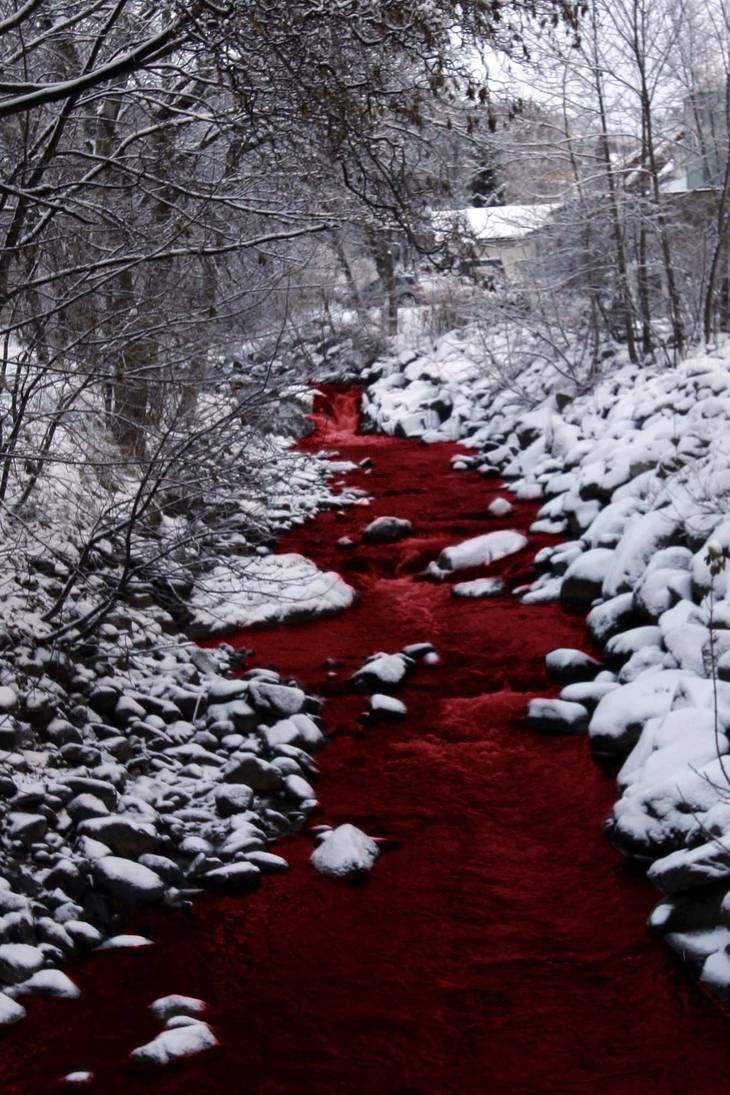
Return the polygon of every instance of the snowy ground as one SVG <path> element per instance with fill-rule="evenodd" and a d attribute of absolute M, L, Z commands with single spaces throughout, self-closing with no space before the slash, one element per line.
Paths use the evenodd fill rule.
<path fill-rule="evenodd" d="M 561 360 L 550 366 L 526 341 L 519 366 L 508 373 L 494 367 L 500 334 L 491 355 L 484 355 L 483 336 L 468 328 L 445 336 L 426 349 L 402 349 L 372 366 L 365 408 L 372 428 L 431 441 L 460 438 L 476 451 L 457 465 L 504 476 L 519 498 L 544 500 L 534 529 L 560 534 L 566 541 L 539 554 L 537 581 L 519 592 L 525 601 L 558 600 L 587 611 L 590 634 L 603 651 L 604 666 L 571 665 L 569 656 L 553 675 L 564 683 L 559 699 L 533 702 L 529 722 L 546 730 L 587 731 L 594 749 L 619 761 L 619 797 L 607 827 L 611 839 L 628 854 L 641 857 L 649 867 L 649 876 L 665 894 L 650 924 L 694 964 L 705 982 L 730 999 L 730 700 L 730 585 L 727 572 L 730 530 L 730 344 L 689 357 L 677 367 L 634 367 L 619 355 L 607 355 L 601 375 L 588 385 Z"/>

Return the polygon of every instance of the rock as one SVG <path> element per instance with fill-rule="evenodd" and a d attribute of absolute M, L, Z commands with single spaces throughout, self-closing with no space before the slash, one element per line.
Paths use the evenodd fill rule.
<path fill-rule="evenodd" d="M 91 794 L 103 802 L 109 810 L 115 809 L 119 797 L 116 788 L 110 783 L 89 777 L 75 776 L 69 776 L 64 779 L 64 783 L 77 795 L 86 793 Z"/>
<path fill-rule="evenodd" d="M 103 843 L 119 856 L 135 859 L 145 853 L 154 851 L 160 841 L 154 825 L 121 815 L 111 815 L 107 817 L 95 817 L 84 820 L 78 827 L 79 835 L 88 836 Z"/>
<path fill-rule="evenodd" d="M 140 856 L 138 862 L 142 865 L 148 868 L 160 877 L 164 883 L 169 886 L 178 886 L 183 882 L 184 878 L 182 870 L 178 864 L 165 856 L 149 853 Z"/>
<path fill-rule="evenodd" d="M 0 686 L 0 714 L 5 715 L 11 713 L 17 708 L 18 702 L 18 697 L 14 689 L 8 686 Z"/>
<path fill-rule="evenodd" d="M 27 845 L 35 843 L 42 840 L 48 830 L 48 821 L 43 815 L 20 812 L 11 812 L 6 818 L 6 833 L 11 840 L 15 840 Z"/>
<path fill-rule="evenodd" d="M 413 661 L 407 656 L 401 653 L 394 654 L 378 653 L 371 656 L 366 662 L 353 676 L 353 680 L 357 687 L 365 691 L 376 691 L 380 688 L 387 687 L 395 688 L 402 682 Z"/>
<path fill-rule="evenodd" d="M 365 529 L 363 533 L 363 542 L 375 544 L 393 542 L 404 538 L 410 535 L 412 531 L 412 524 L 408 520 L 394 517 L 382 516 L 371 522 Z"/>
<path fill-rule="evenodd" d="M 171 994 L 155 1000 L 149 1007 L 155 1019 L 164 1024 L 170 1017 L 183 1015 L 190 1017 L 195 1017 L 204 1013 L 207 1007 L 206 1003 L 200 999 L 178 994 Z"/>
<path fill-rule="evenodd" d="M 529 702 L 527 716 L 528 723 L 538 729 L 551 732 L 578 733 L 586 731 L 589 723 L 589 712 L 582 704 L 556 699 L 536 699 Z"/>
<path fill-rule="evenodd" d="M 201 876 L 200 882 L 210 889 L 220 892 L 235 894 L 240 894 L 249 892 L 259 887 L 261 874 L 258 867 L 253 862 L 238 862 L 210 870 Z"/>
<path fill-rule="evenodd" d="M 17 986 L 16 991 L 22 995 L 31 995 L 46 996 L 65 999 L 78 999 L 81 994 L 79 989 L 67 975 L 58 969 L 41 969 L 26 981 Z"/>
<path fill-rule="evenodd" d="M 261 850 L 253 850 L 245 854 L 246 862 L 252 863 L 263 873 L 280 873 L 289 869 L 289 863 L 282 857 L 272 853 Z"/>
<path fill-rule="evenodd" d="M 501 530 L 474 537 L 443 550 L 436 561 L 436 569 L 442 573 L 488 565 L 520 551 L 527 546 L 527 538 L 516 530 Z"/>
<path fill-rule="evenodd" d="M 248 810 L 252 805 L 254 798 L 254 792 L 251 787 L 244 784 L 231 784 L 230 786 L 224 785 L 216 789 L 214 796 L 216 807 L 221 817 L 227 817 Z"/>
<path fill-rule="evenodd" d="M 61 1082 L 69 1085 L 78 1086 L 90 1085 L 94 1079 L 94 1072 L 82 1070 L 78 1070 L 67 1074 L 63 1077 Z"/>
<path fill-rule="evenodd" d="M 307 698 L 305 693 L 298 688 L 263 682 L 252 681 L 249 686 L 249 693 L 250 699 L 256 709 L 279 716 L 286 717 L 298 713 L 304 708 Z"/>
<path fill-rule="evenodd" d="M 373 839 L 351 824 L 344 824 L 324 834 L 320 846 L 312 853 L 311 864 L 321 873 L 337 879 L 349 879 L 361 876 L 371 870 L 379 854 L 378 845 Z"/>
<path fill-rule="evenodd" d="M 309 799 L 316 799 L 316 793 L 311 785 L 304 779 L 300 775 L 287 775 L 284 779 L 284 787 L 287 793 L 293 797 L 301 801 L 305 801 Z"/>
<path fill-rule="evenodd" d="M 148 946 L 153 945 L 152 940 L 140 935 L 130 934 L 120 934 L 111 937 L 104 941 L 97 949 L 101 951 L 123 949 L 135 949 Z"/>
<path fill-rule="evenodd" d="M 130 1058 L 133 1063 L 144 1066 L 163 1067 L 175 1061 L 189 1057 L 217 1046 L 218 1042 L 209 1025 L 199 1021 L 192 1021 L 187 1025 L 165 1030 L 150 1042 L 132 1051 Z"/>
<path fill-rule="evenodd" d="M 0 992 L 0 1027 L 12 1025 L 23 1019 L 26 1015 L 26 1009 L 5 993 Z"/>
<path fill-rule="evenodd" d="M 0 945 L 0 979 L 7 984 L 15 984 L 27 980 L 44 966 L 43 952 L 37 947 L 22 943 L 6 943 Z"/>
<path fill-rule="evenodd" d="M 487 506 L 487 511 L 494 517 L 500 518 L 507 516 L 513 512 L 513 506 L 508 500 L 502 497 L 497 497 L 490 502 Z"/>
<path fill-rule="evenodd" d="M 67 807 L 67 811 L 72 820 L 78 823 L 87 819 L 95 817 L 101 817 L 109 814 L 109 810 L 102 800 L 95 795 L 89 793 L 85 793 L 77 796 L 68 803 Z"/>
<path fill-rule="evenodd" d="M 143 865 L 115 856 L 107 856 L 93 861 L 92 870 L 95 878 L 101 890 L 125 905 L 137 905 L 161 900 L 165 893 L 165 885 L 157 874 Z"/>
<path fill-rule="evenodd" d="M 451 595 L 457 597 L 479 599 L 498 596 L 505 591 L 505 582 L 498 578 L 490 577 L 457 583 L 452 586 Z"/>
<path fill-rule="evenodd" d="M 721 840 L 713 840 L 691 849 L 681 849 L 658 860 L 649 868 L 648 877 L 663 893 L 672 894 L 713 884 L 719 881 L 730 880 L 730 858 Z"/>
<path fill-rule="evenodd" d="M 398 717 L 404 717 L 407 713 L 406 705 L 401 701 L 394 697 L 381 693 L 375 693 L 370 696 L 370 710 L 373 714 L 386 715 Z"/>
<path fill-rule="evenodd" d="M 613 550 L 605 548 L 596 548 L 586 552 L 577 558 L 568 568 L 563 579 L 561 590 L 561 603 L 569 607 L 583 608 L 589 605 L 597 598 L 601 596 L 605 574 L 614 557 Z"/>
<path fill-rule="evenodd" d="M 261 759 L 252 753 L 238 753 L 233 756 L 225 766 L 223 770 L 223 779 L 225 783 L 243 784 L 255 791 L 274 791 L 279 789 L 281 785 L 281 774 L 269 763 Z"/>
<path fill-rule="evenodd" d="M 568 683 L 588 681 L 593 679 L 602 667 L 602 663 L 590 655 L 578 650 L 567 648 L 557 648 L 546 655 L 545 664 L 548 675 L 551 679 L 559 683 Z"/>

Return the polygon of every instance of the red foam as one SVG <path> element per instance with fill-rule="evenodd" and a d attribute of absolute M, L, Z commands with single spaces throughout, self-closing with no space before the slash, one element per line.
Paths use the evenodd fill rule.
<path fill-rule="evenodd" d="M 93 1068 L 100 1092 L 285 1092 L 306 1095 L 487 1093 L 713 1094 L 728 1089 L 730 1034 L 726 1018 L 643 926 L 657 893 L 628 869 L 599 835 L 615 786 L 591 763 L 584 738 L 542 737 L 519 722 L 528 698 L 546 692 L 543 655 L 555 646 L 585 646 L 584 622 L 553 605 L 526 607 L 510 599 L 455 601 L 445 586 L 415 580 L 416 572 L 446 544 L 495 527 L 528 528 L 535 507 L 519 503 L 512 518 L 496 522 L 484 513 L 499 484 L 449 467 L 455 447 L 355 435 L 357 394 L 329 390 L 307 447 L 335 446 L 354 460 L 372 456 L 375 470 L 347 476 L 376 495 L 372 506 L 327 513 L 282 539 L 281 550 L 298 550 L 346 575 L 362 594 L 354 610 L 319 622 L 239 634 L 235 641 L 254 648 L 257 664 L 271 664 L 327 697 L 326 717 L 335 738 L 321 758 L 321 820 L 354 822 L 396 846 L 383 854 L 367 884 L 354 888 L 316 875 L 307 862 L 313 844 L 302 834 L 281 843 L 292 868 L 288 875 L 268 878 L 251 898 L 200 900 L 191 916 L 157 910 L 138 917 L 132 929 L 150 933 L 157 945 L 140 952 L 99 954 L 69 970 L 84 992 L 78 1002 L 32 1000 L 27 1022 L 5 1034 L 0 1074 L 5 1092 L 40 1093 L 70 1069 Z M 204 997 L 222 1048 L 155 1078 L 139 1077 L 124 1066 L 129 1050 L 157 1032 L 145 1006 L 170 991 Z M 349 688 L 348 677 L 369 653 L 420 640 L 435 642 L 443 664 L 418 668 L 401 693 L 410 713 L 405 721 L 373 725 L 359 721 L 367 703 Z M 335 541 L 384 513 L 411 518 L 414 537 L 386 547 L 339 548 Z M 544 537 L 532 537 L 529 550 L 488 570 L 519 580 Z M 323 666 L 331 656 L 344 662 L 334 679 Z"/>

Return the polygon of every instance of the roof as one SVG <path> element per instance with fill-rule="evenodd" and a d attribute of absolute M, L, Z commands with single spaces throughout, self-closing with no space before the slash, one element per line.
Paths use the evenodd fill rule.
<path fill-rule="evenodd" d="M 446 235 L 457 231 L 469 235 L 478 240 L 503 240 L 524 238 L 544 226 L 559 204 L 508 205 L 481 208 L 471 207 L 455 210 L 439 210 L 433 212 L 432 219 L 436 232 L 440 235 Z"/>

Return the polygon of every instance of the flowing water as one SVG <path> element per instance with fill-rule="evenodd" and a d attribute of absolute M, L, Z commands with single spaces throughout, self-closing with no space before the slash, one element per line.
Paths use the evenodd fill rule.
<path fill-rule="evenodd" d="M 528 528 L 535 507 L 518 503 L 511 518 L 497 522 L 485 513 L 500 484 L 449 466 L 456 447 L 357 435 L 358 393 L 330 391 L 315 415 L 316 431 L 304 447 L 330 447 L 357 462 L 369 456 L 374 465 L 346 477 L 373 494 L 372 506 L 327 512 L 283 538 L 279 549 L 301 551 L 323 567 L 338 569 L 361 595 L 354 609 L 328 619 L 238 634 L 233 641 L 255 650 L 250 664 L 271 665 L 325 698 L 325 719 L 332 741 L 321 757 L 319 821 L 354 823 L 389 842 L 366 885 L 352 886 L 318 876 L 307 863 L 313 844 L 305 832 L 280 842 L 291 872 L 265 879 L 259 892 L 243 899 L 202 898 L 190 914 L 153 911 L 137 918 L 132 928 L 151 934 L 156 946 L 137 952 L 98 954 L 69 970 L 84 992 L 77 1002 L 33 1000 L 25 1023 L 5 1034 L 0 1075 L 1 1091 L 40 1094 L 71 1069 L 92 1068 L 98 1092 L 285 1093 L 292 1095 L 470 1095 L 716 1093 L 730 1091 L 730 1024 L 644 926 L 656 894 L 603 840 L 600 825 L 612 802 L 613 781 L 592 764 L 585 738 L 540 736 L 521 722 L 527 700 L 547 693 L 543 656 L 556 646 L 585 646 L 584 622 L 553 605 L 524 606 L 508 595 L 480 602 L 451 598 L 449 585 L 420 581 L 419 572 L 445 545 L 496 527 Z M 206 999 L 222 1048 L 154 1077 L 128 1071 L 127 1054 L 159 1029 L 146 1012 L 150 1000 L 173 991 Z M 423 640 L 436 644 L 442 664 L 417 668 L 401 691 L 409 716 L 401 722 L 372 723 L 361 717 L 367 705 L 348 680 L 367 655 Z M 381 514 L 411 518 L 415 534 L 394 545 L 342 547 L 336 542 Z M 529 575 L 531 557 L 548 539 L 532 536 L 529 549 L 488 569 L 514 584 Z"/>

